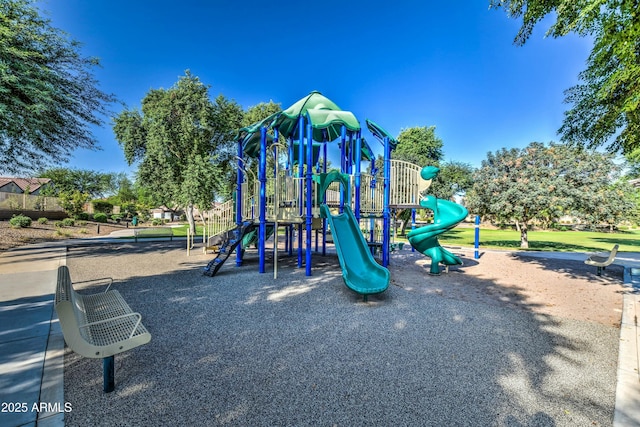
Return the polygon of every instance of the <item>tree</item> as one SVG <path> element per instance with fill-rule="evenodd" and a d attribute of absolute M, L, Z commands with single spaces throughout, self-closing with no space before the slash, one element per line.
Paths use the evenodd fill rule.
<path fill-rule="evenodd" d="M 392 152 L 391 156 L 393 159 L 402 160 L 422 166 L 433 165 L 437 166 L 443 157 L 443 153 L 442 148 L 443 144 L 441 139 L 436 136 L 435 131 L 435 126 L 428 127 L 415 127 L 404 129 L 401 131 L 397 139 L 398 143 L 396 147 Z"/>
<path fill-rule="evenodd" d="M 401 130 L 397 138 L 398 144 L 391 154 L 391 159 L 406 161 L 421 166 L 433 165 L 437 166 L 443 157 L 442 140 L 435 135 L 435 126 L 425 127 L 414 127 Z M 411 209 L 404 209 L 397 212 L 397 217 L 401 222 L 401 233 L 404 234 L 407 225 L 411 216 Z M 379 170 L 383 170 L 383 163 L 377 163 Z"/>
<path fill-rule="evenodd" d="M 511 17 L 522 17 L 523 23 L 515 39 L 515 44 L 524 45 L 535 27 L 547 14 L 555 14 L 555 21 L 546 34 L 557 38 L 572 33 L 594 37 L 594 45 L 587 62 L 587 68 L 579 75 L 581 83 L 565 91 L 566 101 L 574 106 L 565 113 L 565 118 L 559 132 L 563 141 L 592 148 L 605 145 L 610 152 L 621 152 L 628 156 L 640 159 L 640 60 L 640 3 L 636 0 L 490 0 L 491 7 L 503 7 Z"/>
<path fill-rule="evenodd" d="M 78 148 L 97 149 L 98 144 L 90 129 L 90 125 L 102 125 L 102 116 L 107 113 L 108 104 L 115 101 L 114 96 L 102 92 L 91 72 L 100 62 L 95 58 L 83 57 L 80 52 L 80 44 L 59 29 L 52 27 L 49 20 L 41 17 L 32 0 L 5 0 L 0 3 L 0 172 L 31 171 L 68 160 L 70 152 Z"/>
<path fill-rule="evenodd" d="M 271 100 L 268 102 L 262 102 L 248 108 L 243 117 L 241 123 L 243 127 L 249 126 L 262 120 L 282 110 L 280 103 L 276 103 Z"/>
<path fill-rule="evenodd" d="M 119 175 L 114 173 L 104 173 L 90 170 L 86 170 L 66 168 L 52 168 L 39 173 L 39 177 L 50 178 L 52 182 L 50 189 L 53 196 L 58 196 L 62 193 L 72 193 L 75 191 L 86 194 L 91 198 L 101 198 L 116 192 Z"/>
<path fill-rule="evenodd" d="M 82 214 L 84 210 L 84 206 L 90 199 L 89 195 L 78 190 L 74 190 L 70 191 L 64 191 L 59 194 L 59 200 L 62 207 L 70 216 L 74 218 L 78 218 Z"/>
<path fill-rule="evenodd" d="M 195 223 L 193 213 L 194 204 L 204 210 L 209 209 L 217 193 L 223 192 L 230 177 L 231 168 L 229 164 L 234 154 L 232 143 L 242 118 L 242 110 L 238 104 L 219 95 L 213 103 L 209 97 L 209 88 L 187 70 L 174 86 L 169 89 L 151 89 L 142 101 L 142 110 L 124 110 L 114 118 L 113 127 L 116 137 L 123 149 L 128 163 L 140 162 L 137 173 L 137 184 L 153 197 L 155 203 L 170 206 L 178 203 L 185 208 L 191 230 L 195 233 Z"/>
<path fill-rule="evenodd" d="M 608 226 L 610 230 L 623 220 L 632 219 L 636 206 L 633 196 L 633 189 L 626 179 L 620 179 L 620 166 L 614 163 L 610 156 L 599 153 L 592 153 L 589 160 L 581 153 L 575 162 L 578 162 L 576 175 L 580 176 L 578 184 L 574 184 L 575 176 L 569 178 L 570 184 L 580 188 L 580 181 L 584 182 L 583 191 L 574 190 L 572 195 L 574 202 L 570 213 L 584 222 L 594 229 L 603 224 Z"/>
<path fill-rule="evenodd" d="M 524 149 L 501 149 L 494 154 L 490 152 L 474 176 L 474 184 L 467 196 L 467 202 L 470 209 L 481 215 L 486 215 L 504 221 L 515 221 L 521 233 L 521 247 L 528 248 L 528 226 L 534 220 L 546 221 L 549 217 L 557 218 L 565 213 L 581 214 L 584 218 L 600 210 L 609 210 L 608 216 L 601 215 L 594 219 L 598 221 L 612 221 L 621 217 L 613 215 L 620 208 L 614 206 L 621 193 L 612 191 L 611 182 L 615 178 L 616 168 L 611 156 L 589 151 L 563 144 L 550 144 L 548 147 L 541 143 L 532 143 Z"/>
<path fill-rule="evenodd" d="M 430 188 L 430 192 L 440 199 L 451 200 L 454 196 L 463 194 L 473 186 L 473 178 L 474 168 L 469 164 L 461 162 L 450 161 L 443 163 L 440 167 L 440 171 Z"/>

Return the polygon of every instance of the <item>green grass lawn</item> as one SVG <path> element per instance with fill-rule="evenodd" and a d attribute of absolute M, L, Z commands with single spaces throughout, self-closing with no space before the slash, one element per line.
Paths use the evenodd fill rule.
<path fill-rule="evenodd" d="M 540 251 L 570 251 L 587 252 L 610 250 L 615 243 L 620 245 L 620 251 L 640 251 L 640 231 L 621 231 L 614 233 L 609 233 L 578 231 L 529 231 L 529 250 Z M 480 248 L 499 249 L 520 249 L 520 232 L 509 230 L 480 229 Z M 474 229 L 458 227 L 444 234 L 439 237 L 441 244 L 452 246 L 461 246 L 474 247 Z M 186 237 L 187 231 L 187 224 L 179 227 L 172 227 L 173 235 L 177 237 Z M 197 226 L 197 235 L 202 236 L 202 226 Z M 398 236 L 395 240 L 407 242 L 406 237 Z"/>
<path fill-rule="evenodd" d="M 529 241 L 529 250 L 546 251 L 594 251 L 609 250 L 616 244 L 620 245 L 619 251 L 640 251 L 640 231 L 622 231 L 614 233 L 608 233 L 577 231 L 530 231 L 528 235 Z M 520 249 L 520 233 L 512 230 L 498 230 L 480 229 L 480 247 L 496 249 Z M 442 244 L 449 245 L 474 246 L 474 228 L 456 228 L 438 237 Z"/>
<path fill-rule="evenodd" d="M 187 235 L 188 224 L 185 224 L 178 227 L 172 227 L 173 235 L 173 236 L 178 237 L 186 237 Z M 201 225 L 196 225 L 196 235 L 201 237 L 202 236 L 203 226 Z"/>

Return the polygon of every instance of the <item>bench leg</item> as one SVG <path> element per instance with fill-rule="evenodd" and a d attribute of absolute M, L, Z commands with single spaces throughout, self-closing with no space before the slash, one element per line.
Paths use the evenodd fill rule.
<path fill-rule="evenodd" d="M 115 389 L 114 360 L 114 355 L 109 357 L 103 358 L 103 391 L 106 393 L 110 393 Z"/>
<path fill-rule="evenodd" d="M 601 276 L 602 272 L 603 267 L 602 269 L 602 267 L 597 267 L 597 276 Z"/>

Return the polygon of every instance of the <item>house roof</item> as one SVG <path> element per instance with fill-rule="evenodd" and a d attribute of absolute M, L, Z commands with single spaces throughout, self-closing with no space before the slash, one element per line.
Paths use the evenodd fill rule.
<path fill-rule="evenodd" d="M 17 186 L 24 192 L 28 188 L 30 192 L 35 192 L 42 186 L 52 181 L 48 178 L 31 178 L 9 177 L 0 177 L 0 188 L 8 184 L 13 183 Z"/>

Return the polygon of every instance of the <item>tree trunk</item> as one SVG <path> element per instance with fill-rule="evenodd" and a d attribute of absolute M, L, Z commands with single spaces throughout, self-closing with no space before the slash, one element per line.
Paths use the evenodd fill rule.
<path fill-rule="evenodd" d="M 193 204 L 189 204 L 186 208 L 186 217 L 189 225 L 189 229 L 192 235 L 195 236 L 196 232 L 196 225 L 194 217 L 194 208 Z"/>
<path fill-rule="evenodd" d="M 520 232 L 521 242 L 520 247 L 524 249 L 528 249 L 529 248 L 528 235 L 528 230 L 527 223 L 525 222 L 524 221 L 520 227 Z"/>
<path fill-rule="evenodd" d="M 401 221 L 400 234 L 401 235 L 406 235 L 406 233 L 407 221 L 403 220 L 399 220 Z"/>

